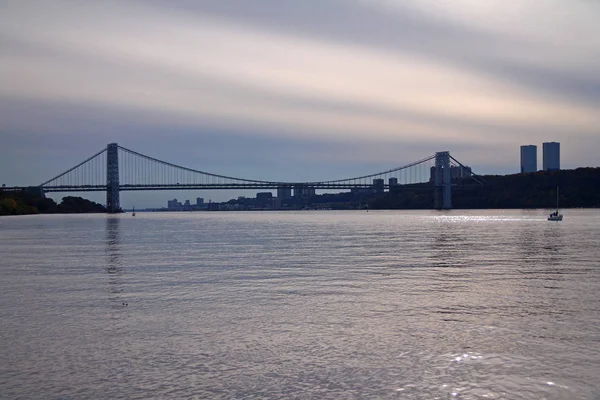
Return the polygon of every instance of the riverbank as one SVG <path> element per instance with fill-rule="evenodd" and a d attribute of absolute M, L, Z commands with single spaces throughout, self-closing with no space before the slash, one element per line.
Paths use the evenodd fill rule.
<path fill-rule="evenodd" d="M 521 209 L 552 208 L 556 207 L 556 189 L 560 187 L 560 208 L 600 208 L 600 168 L 579 168 L 572 170 L 546 171 L 508 175 L 488 175 L 480 177 L 485 183 L 481 185 L 469 181 L 456 182 L 452 189 L 452 209 Z M 395 192 L 391 192 L 373 200 L 371 207 L 375 209 L 429 209 L 434 201 L 432 191 L 419 188 L 412 189 L 408 187 Z"/>
<path fill-rule="evenodd" d="M 452 196 L 452 209 L 521 209 L 552 208 L 556 207 L 556 189 L 560 187 L 560 208 L 600 208 L 600 168 L 579 168 L 572 170 L 546 171 L 508 175 L 488 175 L 479 177 L 483 184 L 471 180 L 453 181 Z M 399 186 L 387 192 L 378 194 L 373 190 L 316 195 L 308 198 L 290 199 L 276 207 L 274 202 L 259 202 L 255 199 L 242 197 L 221 203 L 211 203 L 206 206 L 208 211 L 283 210 L 306 210 L 327 209 L 340 210 L 363 209 L 432 209 L 434 202 L 434 194 L 430 182 L 411 185 Z M 0 192 L 0 215 L 12 215 L 46 213 L 83 213 L 106 212 L 105 206 L 79 197 L 68 196 L 59 204 L 35 192 Z"/>
<path fill-rule="evenodd" d="M 19 192 L 6 192 L 0 191 L 0 215 L 12 215 L 70 213 L 102 213 L 106 212 L 106 208 L 102 205 L 80 197 L 69 196 L 63 197 L 62 201 L 58 204 L 52 199 L 36 195 Z"/>

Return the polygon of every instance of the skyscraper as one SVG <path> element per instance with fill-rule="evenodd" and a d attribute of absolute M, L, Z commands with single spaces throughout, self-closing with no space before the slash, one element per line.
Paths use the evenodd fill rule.
<path fill-rule="evenodd" d="M 521 173 L 528 172 L 537 172 L 537 146 L 533 145 L 523 145 L 520 149 Z"/>
<path fill-rule="evenodd" d="M 545 171 L 560 170 L 560 143 L 556 142 L 544 142 L 543 145 L 543 170 Z"/>

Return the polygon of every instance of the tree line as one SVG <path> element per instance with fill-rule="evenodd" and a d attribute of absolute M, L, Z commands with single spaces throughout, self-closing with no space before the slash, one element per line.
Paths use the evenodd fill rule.
<path fill-rule="evenodd" d="M 480 184 L 466 181 L 456 182 L 452 189 L 452 207 L 456 209 L 503 209 L 516 208 L 520 209 L 535 208 L 556 208 L 557 188 L 559 188 L 559 203 L 561 208 L 600 208 L 600 168 L 580 168 L 572 170 L 546 171 L 508 175 L 488 175 L 480 177 L 486 183 Z M 381 209 L 431 209 L 434 201 L 433 190 L 412 190 L 408 188 L 386 194 L 373 200 L 372 208 Z"/>
<path fill-rule="evenodd" d="M 0 215 L 13 215 L 36 214 L 42 213 L 46 214 L 57 213 L 101 213 L 106 212 L 106 208 L 102 205 L 80 197 L 69 196 L 63 197 L 61 202 L 58 205 L 52 198 L 47 198 L 37 195 L 20 192 L 10 192 L 0 191 Z"/>

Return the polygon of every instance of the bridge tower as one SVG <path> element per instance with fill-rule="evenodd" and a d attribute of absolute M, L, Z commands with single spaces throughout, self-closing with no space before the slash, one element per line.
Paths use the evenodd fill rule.
<path fill-rule="evenodd" d="M 106 193 L 107 195 L 106 202 L 107 213 L 117 213 L 121 211 L 120 207 L 119 184 L 119 170 L 118 147 L 117 143 L 110 143 L 107 147 L 107 180 Z"/>
<path fill-rule="evenodd" d="M 435 203 L 434 207 L 437 209 L 452 209 L 451 198 L 451 179 L 450 156 L 448 150 L 443 152 L 436 152 L 435 159 Z"/>

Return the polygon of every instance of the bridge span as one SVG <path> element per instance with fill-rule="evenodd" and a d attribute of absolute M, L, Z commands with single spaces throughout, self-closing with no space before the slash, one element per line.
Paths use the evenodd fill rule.
<path fill-rule="evenodd" d="M 278 196 L 304 196 L 314 194 L 316 190 L 332 189 L 337 190 L 373 191 L 380 194 L 387 190 L 398 190 L 409 185 L 425 184 L 435 192 L 435 203 L 433 207 L 439 209 L 452 209 L 452 181 L 456 178 L 471 178 L 480 183 L 476 175 L 467 167 L 452 157 L 448 151 L 436 152 L 435 154 L 399 167 L 380 172 L 356 177 L 325 181 L 303 182 L 270 181 L 239 178 L 206 172 L 163 161 L 120 146 L 116 143 L 111 143 L 105 148 L 78 164 L 35 187 L 9 187 L 2 190 L 38 190 L 42 192 L 79 192 L 106 191 L 106 206 L 109 213 L 120 212 L 120 191 L 175 190 L 221 190 L 242 189 L 277 190 Z"/>

